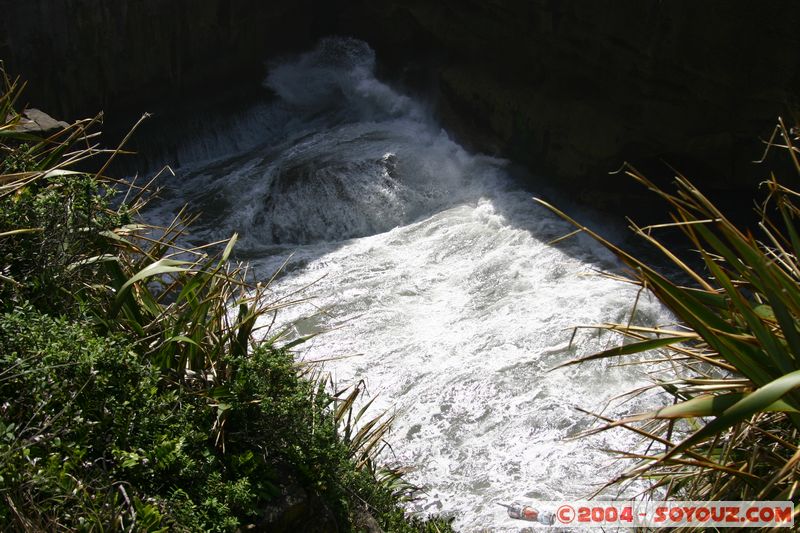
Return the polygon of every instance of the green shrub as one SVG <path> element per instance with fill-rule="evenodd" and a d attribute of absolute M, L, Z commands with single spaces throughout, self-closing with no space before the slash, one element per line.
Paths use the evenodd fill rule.
<path fill-rule="evenodd" d="M 8 399 L 0 409 L 0 496 L 8 505 L 0 508 L 0 523 L 15 524 L 20 528 L 67 531 L 105 527 L 110 524 L 142 526 L 143 515 L 148 517 L 147 529 L 166 527 L 191 531 L 231 531 L 248 523 L 259 523 L 261 511 L 273 503 L 288 483 L 295 483 L 324 504 L 337 524 L 353 523 L 354 502 L 365 502 L 380 521 L 397 531 L 412 531 L 391 490 L 377 483 L 367 470 L 357 470 L 349 460 L 350 450 L 337 434 L 327 395 L 316 395 L 312 383 L 299 377 L 288 352 L 260 347 L 249 357 L 233 362 L 238 370 L 225 394 L 213 401 L 184 388 L 167 386 L 158 370 L 143 359 L 125 338 L 97 336 L 88 325 L 50 317 L 26 306 L 0 317 L 0 397 Z M 222 410 L 227 413 L 224 454 L 210 436 Z"/>
<path fill-rule="evenodd" d="M 0 368 L 5 369 L 0 386 L 0 397 L 13 398 L 2 409 L 3 444 L 0 448 L 2 485 L 0 492 L 10 505 L 0 518 L 4 523 L 33 524 L 44 530 L 68 530 L 134 522 L 136 508 L 122 499 L 148 503 L 154 526 L 164 524 L 183 528 L 180 519 L 190 516 L 198 531 L 230 531 L 256 512 L 253 506 L 258 499 L 253 490 L 264 472 L 254 468 L 244 475 L 229 463 L 238 463 L 239 454 L 218 454 L 208 436 L 215 418 L 214 409 L 203 399 L 184 390 L 165 386 L 158 370 L 141 359 L 130 343 L 120 338 L 98 337 L 87 326 L 43 315 L 27 307 L 0 318 Z M 185 513 L 186 506 L 191 506 L 191 515 Z"/>
<path fill-rule="evenodd" d="M 117 182 L 103 174 L 120 150 L 104 151 L 94 146 L 93 120 L 80 121 L 45 139 L 15 130 L 19 117 L 13 107 L 20 87 L 5 76 L 0 65 L 0 403 L 0 528 L 5 530 L 80 531 L 230 531 L 254 527 L 273 530 L 359 530 L 369 515 L 389 531 L 449 531 L 446 520 L 407 520 L 400 504 L 415 490 L 402 480 L 402 471 L 378 466 L 377 459 L 391 420 L 380 417 L 358 424 L 366 410 L 352 411 L 364 388 L 358 386 L 329 395 L 325 378 L 295 364 L 290 349 L 304 338 L 278 348 L 281 334 L 262 340 L 267 331 L 256 332 L 257 320 L 293 302 L 268 302 L 265 285 L 249 281 L 246 267 L 228 261 L 236 239 L 188 250 L 176 244 L 192 220 L 181 212 L 168 228 L 149 227 L 137 215 L 153 192 L 150 188 Z M 75 172 L 74 165 L 103 153 L 111 154 L 98 173 Z M 111 202 L 115 190 L 125 195 L 121 202 Z"/>
<path fill-rule="evenodd" d="M 114 476 L 117 466 L 112 450 L 127 449 L 127 442 L 157 417 L 159 375 L 151 366 L 142 364 L 128 342 L 118 338 L 100 338 L 84 326 L 49 317 L 26 307 L 2 316 L 0 323 L 0 397 L 5 399 L 0 411 L 3 437 L 0 446 L 0 496 L 8 506 L 0 506 L 0 523 L 16 524 L 19 529 L 84 529 L 122 521 L 127 513 L 120 505 L 119 481 Z"/>
<path fill-rule="evenodd" d="M 102 271 L 88 260 L 111 251 L 111 246 L 101 232 L 121 226 L 125 217 L 108 209 L 108 200 L 97 181 L 91 176 L 79 174 L 69 176 L 49 177 L 38 180 L 16 190 L 13 196 L 0 200 L 0 233 L 20 232 L 4 237 L 0 235 L 0 269 L 8 281 L 0 285 L 0 298 L 6 310 L 23 301 L 29 301 L 38 308 L 58 312 L 72 311 L 81 296 L 91 285 L 104 282 Z"/>

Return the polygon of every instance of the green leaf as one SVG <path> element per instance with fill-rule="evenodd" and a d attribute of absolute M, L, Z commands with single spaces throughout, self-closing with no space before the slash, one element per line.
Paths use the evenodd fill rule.
<path fill-rule="evenodd" d="M 2 232 L 0 232 L 0 237 L 6 237 L 14 235 L 30 233 L 40 233 L 45 230 L 42 228 L 25 228 L 23 229 L 19 229 Z"/>
<path fill-rule="evenodd" d="M 767 411 L 771 406 L 790 391 L 800 386 L 800 369 L 780 377 L 739 400 L 726 410 L 717 418 L 709 423 L 673 448 L 665 455 L 664 459 L 671 457 L 708 438 L 716 435 L 738 423 L 746 420 L 754 414 Z"/>
<path fill-rule="evenodd" d="M 117 261 L 119 260 L 115 255 L 109 254 L 104 254 L 92 257 L 74 262 L 70 264 L 66 267 L 69 272 L 77 268 L 88 265 L 100 262 Z"/>
<path fill-rule="evenodd" d="M 234 233 L 228 242 L 224 250 L 220 260 L 220 264 L 226 263 L 238 239 L 238 233 Z"/>
<path fill-rule="evenodd" d="M 185 336 L 181 335 L 176 335 L 166 339 L 164 342 L 167 343 L 176 342 L 174 343 L 181 342 L 192 344 L 196 346 L 200 345 L 194 340 Z"/>
<path fill-rule="evenodd" d="M 147 266 L 125 282 L 119 289 L 110 313 L 110 317 L 114 318 L 122 307 L 126 304 L 135 321 L 140 322 L 141 318 L 136 303 L 133 299 L 128 297 L 129 289 L 136 282 L 152 277 L 174 272 L 185 272 L 190 269 L 184 267 L 190 262 L 167 259 L 162 259 Z"/>
<path fill-rule="evenodd" d="M 317 336 L 320 333 L 315 333 L 300 337 L 286 344 L 281 347 L 283 349 L 289 350 Z"/>
<path fill-rule="evenodd" d="M 755 307 L 754 311 L 760 318 L 768 320 L 775 321 L 775 315 L 773 311 L 771 306 L 764 304 Z"/>
<path fill-rule="evenodd" d="M 49 171 L 45 173 L 43 177 L 46 178 L 59 177 L 63 176 L 80 175 L 84 173 L 76 171 L 72 171 L 63 169 L 55 169 Z"/>
<path fill-rule="evenodd" d="M 751 393 L 730 393 L 719 395 L 703 395 L 690 400 L 665 407 L 648 415 L 649 418 L 678 418 L 699 417 L 718 416 L 744 398 L 748 397 Z M 778 400 L 761 409 L 768 412 L 800 412 L 782 400 Z"/>
<path fill-rule="evenodd" d="M 665 338 L 651 339 L 627 344 L 600 352 L 581 358 L 568 361 L 553 368 L 551 371 L 564 367 L 592 360 L 611 357 L 634 354 L 663 347 L 680 342 L 685 339 L 681 337 L 663 337 Z"/>
<path fill-rule="evenodd" d="M 133 284 L 147 278 L 174 272 L 182 272 L 190 270 L 184 267 L 191 262 L 168 259 L 161 259 L 149 265 L 136 274 L 131 278 L 121 287 L 120 292 L 124 291 Z"/>

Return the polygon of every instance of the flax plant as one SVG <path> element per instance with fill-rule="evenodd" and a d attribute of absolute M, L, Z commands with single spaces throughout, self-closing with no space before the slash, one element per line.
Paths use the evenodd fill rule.
<path fill-rule="evenodd" d="M 620 484 L 639 477 L 651 480 L 650 490 L 643 497 L 698 500 L 798 500 L 800 484 L 798 433 L 800 422 L 800 239 L 797 229 L 799 193 L 779 183 L 774 174 L 764 184 L 768 197 L 758 208 L 758 235 L 739 229 L 702 192 L 683 176 L 676 177 L 677 191 L 673 193 L 662 190 L 629 164 L 623 171 L 668 202 L 672 211 L 670 224 L 644 227 L 631 223 L 631 230 L 658 250 L 691 281 L 685 283 L 675 281 L 543 201 L 538 200 L 615 253 L 630 269 L 630 282 L 652 292 L 681 321 L 678 327 L 644 327 L 626 323 L 606 323 L 598 327 L 622 335 L 623 345 L 568 362 L 572 365 L 591 360 L 648 353 L 637 361 L 653 368 L 654 360 L 669 361 L 671 371 L 665 371 L 662 364 L 652 376 L 655 386 L 666 392 L 672 403 L 652 412 L 638 413 L 614 420 L 595 414 L 604 423 L 592 433 L 620 426 L 643 436 L 646 451 L 632 450 L 616 452 L 633 461 L 633 466 L 608 484 Z M 659 229 L 666 226 L 679 228 L 698 253 L 701 267 L 690 266 L 656 236 Z M 784 149 L 799 177 L 797 140 L 780 120 L 766 149 Z"/>

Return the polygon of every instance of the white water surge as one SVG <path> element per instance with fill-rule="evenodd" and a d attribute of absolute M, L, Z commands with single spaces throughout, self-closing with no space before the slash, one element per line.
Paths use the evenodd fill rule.
<path fill-rule="evenodd" d="M 260 124 L 249 121 L 250 134 L 262 138 L 258 147 L 203 163 L 178 174 L 178 185 L 159 207 L 167 215 L 185 202 L 204 213 L 195 235 L 202 241 L 240 234 L 239 251 L 265 279 L 293 252 L 285 273 L 273 286 L 279 296 L 313 283 L 303 294 L 312 297 L 313 305 L 288 309 L 279 320 L 296 323 L 298 335 L 336 327 L 301 347 L 300 358 L 315 359 L 355 355 L 325 364 L 339 385 L 365 380 L 372 395 L 379 395 L 371 411 L 389 410 L 397 414 L 388 459 L 416 468 L 409 479 L 428 488 L 414 509 L 455 515 L 458 529 L 518 530 L 527 523 L 510 520 L 499 503 L 584 497 L 621 468 L 599 447 L 623 449 L 635 442 L 627 432 L 613 432 L 582 440 L 568 439 L 592 423 L 573 406 L 601 412 L 607 400 L 645 380 L 601 362 L 548 372 L 555 365 L 619 341 L 588 331 L 579 332 L 570 350 L 568 344 L 574 325 L 627 320 L 636 289 L 597 275 L 597 269 L 616 268 L 613 257 L 586 237 L 575 237 L 551 247 L 547 243 L 573 229 L 537 204 L 507 176 L 505 161 L 467 153 L 430 120 L 423 107 L 373 78 L 373 53 L 364 42 L 331 38 L 306 55 L 273 67 L 266 83 L 277 95 Z M 666 312 L 645 297 L 639 304 L 639 322 L 667 322 Z"/>

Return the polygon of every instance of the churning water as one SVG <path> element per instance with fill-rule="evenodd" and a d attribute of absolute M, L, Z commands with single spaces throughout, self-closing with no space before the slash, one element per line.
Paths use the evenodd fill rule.
<path fill-rule="evenodd" d="M 621 467 L 599 448 L 625 449 L 635 442 L 629 434 L 615 431 L 579 441 L 568 438 L 590 427 L 591 420 L 574 409 L 576 405 L 599 413 L 613 396 L 644 382 L 642 378 L 600 362 L 547 372 L 559 363 L 618 342 L 586 329 L 568 347 L 573 325 L 626 320 L 636 294 L 635 288 L 601 276 L 596 271 L 617 266 L 610 254 L 585 237 L 572 238 L 553 246 L 546 244 L 573 229 L 537 204 L 509 178 L 505 161 L 466 152 L 435 124 L 424 107 L 374 78 L 374 54 L 365 43 L 349 39 L 326 39 L 312 52 L 272 67 L 266 82 L 277 98 L 258 106 L 229 133 L 222 130 L 188 148 L 188 159 L 206 159 L 185 167 L 159 208 L 166 216 L 185 203 L 203 214 L 195 235 L 205 241 L 240 234 L 239 252 L 266 279 L 292 253 L 285 271 L 273 286 L 277 295 L 288 294 L 311 284 L 302 295 L 313 297 L 312 306 L 289 308 L 279 320 L 295 324 L 298 335 L 331 328 L 302 347 L 299 356 L 307 360 L 354 356 L 325 363 L 339 385 L 365 380 L 375 400 L 373 414 L 385 409 L 397 414 L 387 460 L 415 467 L 409 479 L 428 488 L 414 510 L 455 514 L 457 527 L 465 531 L 487 528 L 517 530 L 526 523 L 510 520 L 499 503 L 578 498 L 589 494 Z M 640 317 L 649 322 L 667 322 L 666 312 L 645 298 L 639 305 Z"/>

